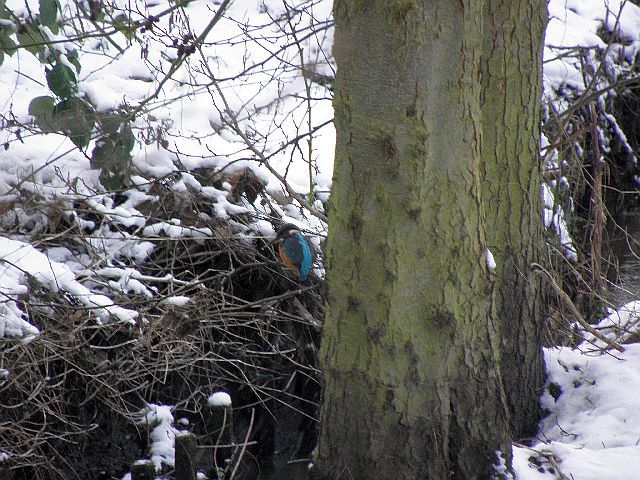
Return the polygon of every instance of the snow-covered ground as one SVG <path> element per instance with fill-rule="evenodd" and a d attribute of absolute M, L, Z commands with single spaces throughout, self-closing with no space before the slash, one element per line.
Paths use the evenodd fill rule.
<path fill-rule="evenodd" d="M 23 126 L 33 124 L 28 108 L 33 97 L 51 95 L 42 62 L 28 50 L 19 49 L 0 64 L 0 112 L 2 120 L 0 159 L 0 226 L 14 235 L 0 239 L 0 336 L 31 340 L 39 334 L 18 302 L 35 280 L 41 287 L 74 296 L 82 305 L 95 311 L 96 321 L 136 322 L 136 312 L 116 305 L 110 296 L 125 292 L 145 296 L 153 294 L 149 278 L 131 267 L 151 253 L 156 236 L 201 238 L 215 234 L 210 228 L 183 224 L 181 219 L 147 219 L 142 208 L 145 202 L 158 200 L 149 183 L 164 178 L 173 192 L 195 192 L 210 200 L 211 210 L 199 214 L 204 222 L 218 217 L 230 221 L 239 239 L 273 235 L 274 217 L 296 222 L 321 235 L 326 225 L 299 203 L 314 193 L 310 204 L 321 215 L 331 184 L 334 137 L 330 90 L 309 80 L 312 76 L 332 76 L 330 1 L 305 2 L 305 9 L 291 10 L 280 0 L 233 1 L 225 15 L 180 69 L 166 77 L 181 40 L 206 29 L 221 1 L 194 1 L 170 15 L 161 14 L 174 3 L 160 0 L 134 3 L 133 21 L 156 16 L 153 28 L 137 34 L 142 41 L 131 41 L 124 32 L 71 44 L 61 33 L 44 32 L 57 43 L 54 52 L 67 64 L 79 48 L 78 92 L 100 113 L 145 102 L 149 113 L 137 115 L 131 124 L 136 140 L 131 159 L 131 188 L 118 204 L 102 186 L 90 159 L 97 137 L 81 151 L 62 133 L 39 134 Z M 640 476 L 640 345 L 633 344 L 614 356 L 583 344 L 579 349 L 546 349 L 548 385 L 542 400 L 549 414 L 542 422 L 536 445 L 514 447 L 514 467 L 519 480 L 560 478 L 633 480 Z M 544 97 L 560 114 L 587 89 L 605 89 L 603 77 L 590 77 L 581 66 L 581 57 L 597 66 L 602 57 L 608 81 L 626 75 L 640 48 L 640 8 L 624 0 L 551 0 L 544 57 Z M 224 180 L 218 187 L 203 183 L 193 172 L 202 168 L 230 175 L 250 167 L 274 201 L 260 203 L 232 198 L 232 185 Z M 40 246 L 32 237 L 45 231 L 49 220 L 43 206 L 55 200 L 80 230 L 90 232 L 81 244 L 70 242 L 69 248 Z M 569 259 L 577 256 L 563 219 L 563 206 L 554 201 L 555 181 L 544 188 L 545 225 L 554 229 Z M 164 438 L 173 432 L 169 407 L 155 405 L 145 418 L 159 420 L 155 431 Z M 39 11 L 39 0 L 7 0 L 7 7 L 19 16 Z M 102 222 L 73 212 L 78 199 L 102 216 Z M 614 117 L 608 117 L 609 129 L 635 159 Z M 165 444 L 154 449 L 156 463 L 172 463 Z M 608 46 L 600 35 L 602 31 L 615 32 L 616 41 Z M 74 4 L 63 0 L 61 15 L 73 15 Z M 29 208 L 19 201 L 29 194 L 40 203 Z M 256 220 L 247 225 L 234 219 L 245 212 Z M 635 324 L 636 313 L 621 314 L 626 325 Z M 0 381 L 11 373 L 11 365 L 0 365 Z M 555 152 L 547 152 L 550 169 L 559 161 Z M 575 55 L 566 55 L 578 47 L 591 47 Z M 118 0 L 124 12 L 132 2 Z M 167 79 L 161 92 L 155 90 L 162 79 Z M 609 147 L 603 132 L 603 154 Z M 614 314 L 601 325 L 609 328 Z M 289 35 L 295 26 L 298 41 Z M 290 199 L 292 190 L 301 198 Z"/>
<path fill-rule="evenodd" d="M 568 348 L 547 349 L 545 353 L 549 385 L 542 398 L 544 408 L 550 413 L 542 422 L 538 437 L 540 441 L 529 448 L 521 446 L 514 448 L 514 461 L 518 479 L 529 480 L 556 478 L 562 473 L 568 477 L 582 480 L 621 479 L 631 480 L 637 478 L 640 471 L 640 418 L 636 413 L 640 403 L 640 344 L 631 344 L 620 354 L 588 353 L 586 344 L 576 351 Z"/>

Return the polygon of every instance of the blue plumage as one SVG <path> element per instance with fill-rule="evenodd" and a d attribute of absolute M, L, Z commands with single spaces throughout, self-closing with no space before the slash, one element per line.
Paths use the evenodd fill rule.
<path fill-rule="evenodd" d="M 309 242 L 296 226 L 292 224 L 285 224 L 278 229 L 276 238 L 273 243 L 278 243 L 279 254 L 284 264 L 288 267 L 297 271 L 299 275 L 300 280 L 305 281 L 307 277 L 314 260 L 314 254 Z"/>

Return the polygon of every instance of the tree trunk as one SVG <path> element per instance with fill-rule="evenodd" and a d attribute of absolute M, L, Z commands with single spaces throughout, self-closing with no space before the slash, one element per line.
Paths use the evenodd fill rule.
<path fill-rule="evenodd" d="M 483 97 L 488 98 L 492 88 L 479 74 L 483 58 L 483 2 L 408 0 L 336 0 L 334 7 L 336 26 L 334 53 L 338 67 L 335 89 L 337 144 L 331 203 L 327 262 L 328 308 L 323 334 L 322 354 L 325 385 L 316 473 L 318 478 L 389 479 L 488 479 L 498 449 L 509 457 L 510 398 L 503 388 L 501 355 L 520 343 L 504 342 L 500 335 L 518 330 L 499 320 L 505 281 L 500 265 L 495 273 L 487 268 L 487 247 L 492 249 L 497 219 L 484 217 L 492 212 L 482 196 L 499 188 L 504 174 L 499 172 L 490 191 L 480 185 L 485 175 L 494 175 L 503 157 L 485 155 Z M 517 197 L 517 209 L 538 208 L 539 184 L 530 178 L 508 194 Z M 527 91 L 540 86 L 522 71 L 510 81 L 523 83 L 520 91 L 534 102 L 539 94 Z M 541 54 L 533 34 L 502 56 L 506 63 L 523 48 Z M 500 114 L 485 127 L 507 132 L 523 126 Z M 531 217 L 540 222 L 539 212 L 526 211 L 506 217 L 521 225 Z M 529 174 L 534 157 L 505 150 L 515 162 L 526 162 Z M 512 296 L 526 295 L 523 282 Z M 512 366 L 518 379 L 528 377 Z M 525 103 L 537 120 L 533 103 Z M 538 129 L 529 122 L 529 135 Z M 511 248 L 520 248 L 520 243 L 512 240 Z"/>
<path fill-rule="evenodd" d="M 540 97 L 542 90 L 542 45 L 547 16 L 546 3 L 541 1 L 488 0 L 485 5 L 482 73 L 482 110 L 483 132 L 482 191 L 488 227 L 486 238 L 497 264 L 495 288 L 495 315 L 501 320 L 502 372 L 511 413 L 511 430 L 515 438 L 534 436 L 540 415 L 539 397 L 544 383 L 544 362 L 540 346 L 542 342 L 544 305 L 539 277 L 530 273 L 530 264 L 540 262 L 543 240 L 540 174 L 537 158 L 540 134 Z"/>

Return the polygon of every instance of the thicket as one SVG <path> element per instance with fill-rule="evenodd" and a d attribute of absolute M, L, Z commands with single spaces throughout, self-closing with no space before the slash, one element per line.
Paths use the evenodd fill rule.
<path fill-rule="evenodd" d="M 621 283 L 619 257 L 638 258 L 638 240 L 627 231 L 634 228 L 629 219 L 637 214 L 639 177 L 638 172 L 640 97 L 639 57 L 634 43 L 622 27 L 626 2 L 622 2 L 619 10 L 609 11 L 598 33 L 603 45 L 588 47 L 562 47 L 547 45 L 550 54 L 545 55 L 545 65 L 561 60 L 569 78 L 574 74 L 579 78 L 565 83 L 548 85 L 543 100 L 543 147 L 541 153 L 541 166 L 545 182 L 545 191 L 552 194 L 545 199 L 550 236 L 548 267 L 553 276 L 551 293 L 562 288 L 567 295 L 552 293 L 555 305 L 549 315 L 549 342 L 576 344 L 583 340 L 582 332 L 586 323 L 594 323 L 637 295 L 629 290 L 633 285 Z M 615 329 L 612 336 L 624 336 L 632 324 Z"/>
<path fill-rule="evenodd" d="M 5 274 L 19 275 L 25 291 L 2 290 L 4 306 L 24 323 L 0 323 L 0 470 L 4 479 L 122 478 L 137 458 L 153 456 L 159 419 L 152 414 L 158 405 L 170 405 L 174 421 L 170 429 L 195 431 L 203 449 L 198 468 L 212 477 L 266 475 L 275 462 L 308 457 L 314 446 L 319 385 L 316 351 L 324 309 L 320 281 L 315 275 L 302 286 L 277 260 L 267 232 L 292 216 L 310 225 L 308 233 L 316 244 L 322 211 L 322 192 L 317 192 L 314 139 L 329 122 L 313 122 L 310 108 L 330 90 L 314 63 L 330 22 L 315 16 L 316 2 L 303 2 L 295 8 L 284 1 L 255 4 L 256 24 L 234 14 L 229 0 L 212 3 L 194 29 L 189 1 L 165 4 L 163 9 L 154 4 L 42 0 L 37 10 L 0 3 L 0 62 L 21 65 L 14 80 L 40 84 L 26 111 L 7 104 L 2 116 L 6 152 L 19 154 L 21 143 L 39 136 L 53 148 L 63 138 L 64 153 L 33 161 L 33 168 L 5 172 L 0 200 L 1 236 L 15 240 L 16 250 L 33 246 L 51 257 L 51 271 L 69 274 L 64 280 L 45 281 L 33 267 L 2 259 Z M 126 57 L 133 50 L 146 66 L 129 73 L 128 80 L 153 86 L 133 101 L 127 91 L 116 105 L 104 106 L 105 91 L 91 91 L 90 79 L 100 78 L 91 55 L 106 56 L 103 66 Z M 212 120 L 206 132 L 184 132 L 162 111 L 192 97 L 209 106 Z M 206 398 L 220 389 L 232 395 L 234 416 L 234 445 L 221 445 Z M 307 192 L 301 193 L 270 162 L 282 155 L 307 162 Z M 231 68 L 214 55 L 218 49 L 238 47 L 247 56 Z M 27 53 L 39 61 L 43 83 L 19 62 Z M 245 83 L 257 85 L 247 100 L 235 90 Z M 157 465 L 171 475 L 171 454 Z M 209 144 L 224 150 L 221 139 L 229 145 L 229 153 L 207 150 Z M 281 183 L 267 188 L 267 171 Z M 194 144 L 202 145 L 198 152 L 181 150 Z M 262 130 L 257 122 L 278 122 Z"/>

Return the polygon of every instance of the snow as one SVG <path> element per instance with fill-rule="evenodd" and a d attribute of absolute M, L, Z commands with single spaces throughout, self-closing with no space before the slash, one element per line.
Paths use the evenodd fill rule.
<path fill-rule="evenodd" d="M 536 480 L 566 478 L 585 480 L 612 478 L 623 480 L 637 479 L 640 468 L 640 419 L 636 414 L 640 406 L 640 344 L 626 344 L 624 353 L 606 354 L 601 341 L 585 332 L 585 341 L 577 348 L 545 348 L 545 356 L 548 379 L 542 401 L 543 407 L 550 413 L 540 422 L 540 429 L 533 445 L 527 446 L 516 444 L 513 450 L 513 464 L 516 480 Z M 599 28 L 614 32 L 625 44 L 612 44 L 608 49 L 606 72 L 615 79 L 621 68 L 612 60 L 616 55 L 630 62 L 640 46 L 640 9 L 630 2 L 618 0 L 551 0 L 548 5 L 550 20 L 546 33 L 543 76 L 545 101 L 552 102 L 559 114 L 570 105 L 565 96 L 578 97 L 586 88 L 579 57 L 565 54 L 573 47 L 591 47 L 583 52 L 596 66 L 595 55 L 607 51 L 607 46 L 598 35 Z M 544 226 L 554 232 L 566 257 L 577 262 L 577 254 L 566 223 L 566 215 L 574 206 L 561 203 L 557 195 L 564 187 L 561 178 L 543 185 L 542 196 Z M 639 324 L 640 302 L 626 304 L 616 311 L 609 311 L 596 327 L 608 338 L 620 342 L 632 336 Z M 630 151 L 625 137 L 614 118 L 604 115 L 626 151 Z M 547 169 L 559 169 L 561 161 L 556 150 L 547 151 Z M 541 143 L 544 150 L 550 144 L 544 136 Z M 595 88 L 602 87 L 596 79 Z"/>
<path fill-rule="evenodd" d="M 133 123 L 138 140 L 153 129 L 168 141 L 165 147 L 154 141 L 136 143 L 132 161 L 137 184 L 143 184 L 151 179 L 179 175 L 172 188 L 184 188 L 189 172 L 197 168 L 224 168 L 229 172 L 249 167 L 275 191 L 282 190 L 281 184 L 247 146 L 239 134 L 223 124 L 223 120 L 238 123 L 239 131 L 254 141 L 268 160 L 271 167 L 287 178 L 292 188 L 304 195 L 310 188 L 308 168 L 290 168 L 290 160 L 305 163 L 304 153 L 288 140 L 301 133 L 308 120 L 307 104 L 301 100 L 305 86 L 295 65 L 299 55 L 298 48 L 286 48 L 278 42 L 278 29 L 288 30 L 289 26 L 278 24 L 275 32 L 273 20 L 286 13 L 282 2 L 270 0 L 263 2 L 232 2 L 225 17 L 213 28 L 202 48 L 202 56 L 196 54 L 185 61 L 190 69 L 180 68 L 149 105 L 152 114 Z M 180 18 L 159 17 L 156 29 L 142 33 L 142 45 L 128 41 L 122 33 L 112 35 L 111 40 L 125 50 L 117 53 L 108 42 L 88 40 L 80 53 L 79 92 L 100 112 L 127 105 L 134 106 L 154 93 L 159 79 L 170 69 L 165 53 L 175 57 L 175 49 L 166 47 L 166 39 L 157 31 L 201 32 L 210 20 L 217 6 L 205 1 L 192 1 L 183 8 L 189 19 L 188 27 Z M 36 188 L 51 195 L 67 195 L 66 171 L 80 180 L 79 191 L 90 196 L 99 188 L 96 174 L 85 155 L 75 149 L 68 139 L 58 134 L 22 135 L 22 141 L 16 141 L 14 129 L 5 129 L 0 135 L 0 141 L 10 147 L 0 155 L 0 195 L 11 191 L 14 185 L 35 171 L 34 179 L 24 182 L 24 188 Z M 0 98 L 5 99 L 3 109 L 22 122 L 31 119 L 27 113 L 29 100 L 39 95 L 49 95 L 43 67 L 37 58 L 25 50 L 18 50 L 14 55 L 5 58 L 0 73 Z M 334 132 L 331 123 L 314 133 L 312 159 L 316 168 L 312 182 L 314 190 L 329 191 L 331 182 Z M 304 58 L 316 73 L 332 74 L 332 61 L 328 55 L 333 31 L 321 28 L 318 34 L 305 40 Z M 149 227 L 142 234 L 190 235 L 188 231 L 161 224 L 146 225 L 143 217 L 130 205 L 123 205 L 108 213 L 122 224 Z M 202 186 L 195 180 L 189 184 L 211 198 L 215 216 L 225 218 L 239 212 L 255 214 L 255 209 L 233 204 L 226 199 L 228 192 Z M 331 98 L 326 89 L 313 84 L 312 125 L 321 125 L 332 118 Z M 303 28 L 308 22 L 325 25 L 331 13 L 331 2 L 324 1 L 308 7 L 308 13 L 300 14 L 298 27 Z M 131 12 L 133 20 L 144 19 L 143 15 L 157 14 L 172 5 L 167 0 L 135 6 L 141 13 Z M 200 86 L 211 82 L 207 69 L 217 78 L 223 78 L 218 91 Z M 26 14 L 27 10 L 21 2 L 10 1 L 8 6 Z M 60 43 L 55 48 L 68 53 L 74 47 L 69 43 Z M 62 12 L 74 12 L 73 4 L 62 1 Z M 245 20 L 251 37 L 247 42 L 235 40 L 246 37 Z M 323 231 L 324 225 L 310 219 L 315 229 Z M 252 72 L 250 77 L 237 77 L 245 70 Z M 68 59 L 63 55 L 59 61 L 68 64 Z M 65 36 L 49 34 L 58 40 Z"/>
<path fill-rule="evenodd" d="M 183 418 L 179 418 L 176 423 L 181 426 L 186 427 L 190 425 L 190 421 L 186 418 L 182 417 Z"/>
<path fill-rule="evenodd" d="M 186 296 L 182 296 L 178 295 L 176 296 L 172 296 L 168 297 L 163 300 L 163 303 L 169 304 L 177 306 L 183 306 L 187 304 L 189 302 L 190 298 Z"/>
<path fill-rule="evenodd" d="M 157 472 L 161 472 L 163 464 L 172 467 L 175 465 L 175 437 L 178 432 L 172 425 L 174 420 L 170 406 L 163 405 L 149 404 L 146 409 L 141 414 L 141 418 L 140 423 L 153 427 L 150 434 L 150 451 L 151 459 L 155 466 Z"/>
<path fill-rule="evenodd" d="M 542 460 L 542 466 L 529 462 L 529 458 L 542 451 L 553 455 L 562 473 L 570 478 L 585 480 L 609 478 L 624 480 L 635 479 L 640 468 L 640 446 L 638 441 L 640 429 L 640 417 L 634 413 L 640 408 L 640 373 L 637 367 L 640 363 L 640 344 L 625 345 L 626 350 L 613 356 L 606 353 L 588 353 L 589 344 L 583 344 L 580 349 L 552 348 L 545 350 L 548 378 L 541 404 L 551 413 L 542 421 L 537 443 L 529 447 L 514 447 L 514 463 L 518 480 L 555 479 L 558 475 L 547 471 L 551 467 Z M 556 398 L 552 396 L 548 387 L 553 383 L 555 393 Z M 546 472 L 539 472 L 540 467 Z"/>
<path fill-rule="evenodd" d="M 25 336 L 34 335 L 39 332 L 38 328 L 28 323 L 25 319 L 25 314 L 18 306 L 17 302 L 20 296 L 28 292 L 30 279 L 47 288 L 54 293 L 62 291 L 72 295 L 85 306 L 92 310 L 99 321 L 109 321 L 114 318 L 118 321 L 128 323 L 134 323 L 138 312 L 115 305 L 107 296 L 93 293 L 86 287 L 76 280 L 76 276 L 66 264 L 57 262 L 52 260 L 29 244 L 19 241 L 4 238 L 0 238 L 0 277 L 3 281 L 0 285 L 0 293 L 3 298 L 0 308 L 0 337 L 7 336 Z"/>
<path fill-rule="evenodd" d="M 632 337 L 637 336 L 638 327 L 640 326 L 640 301 L 632 301 L 614 310 L 608 309 L 608 314 L 600 320 L 598 324 L 594 326 L 601 333 L 605 335 L 608 339 L 619 342 L 623 342 L 632 339 Z M 586 340 L 592 344 L 595 348 L 602 348 L 605 346 L 603 342 L 587 332 L 584 335 Z"/>
<path fill-rule="evenodd" d="M 485 252 L 487 268 L 491 271 L 495 270 L 497 265 L 496 264 L 494 257 L 491 251 L 487 248 Z"/>
<path fill-rule="evenodd" d="M 577 253 L 575 248 L 566 223 L 563 207 L 555 201 L 555 197 L 551 189 L 555 182 L 551 182 L 551 184 L 542 184 L 543 223 L 546 229 L 552 228 L 555 233 L 559 243 L 562 247 L 564 253 L 567 258 L 573 261 L 577 261 Z"/>
<path fill-rule="evenodd" d="M 628 76 L 634 59 L 640 48 L 640 8 L 625 0 L 551 0 L 548 5 L 549 19 L 545 37 L 543 75 L 543 106 L 551 105 L 547 114 L 551 111 L 560 117 L 570 106 L 572 101 L 591 91 L 602 89 L 605 93 L 596 99 L 613 134 L 606 133 L 597 127 L 601 140 L 602 154 L 608 153 L 610 137 L 615 137 L 627 153 L 631 164 L 636 164 L 637 160 L 622 130 L 613 116 L 606 113 L 604 100 L 616 93 L 605 89 L 609 84 L 624 76 Z M 543 193 L 544 210 L 543 219 L 545 226 L 554 232 L 565 256 L 575 262 L 579 258 L 566 224 L 566 205 L 562 205 L 554 199 L 554 191 L 563 177 L 544 186 Z M 549 158 L 545 166 L 549 170 L 561 171 L 562 160 L 558 159 L 558 152 L 554 149 L 544 152 Z M 603 30 L 614 34 L 613 44 L 607 45 L 599 35 Z M 602 65 L 597 76 L 591 71 L 582 67 L 585 62 L 595 66 Z M 544 151 L 550 148 L 548 140 L 543 134 L 541 144 Z"/>
<path fill-rule="evenodd" d="M 233 404 L 231 398 L 229 394 L 225 392 L 220 391 L 216 392 L 208 397 L 208 405 L 212 407 L 229 407 Z"/>

